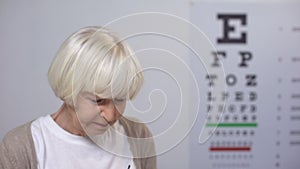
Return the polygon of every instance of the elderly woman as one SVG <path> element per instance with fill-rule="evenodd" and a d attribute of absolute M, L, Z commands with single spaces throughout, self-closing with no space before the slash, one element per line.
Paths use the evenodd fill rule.
<path fill-rule="evenodd" d="M 150 132 L 144 124 L 126 118 L 122 115 L 125 109 L 126 100 L 131 99 L 136 95 L 141 87 L 143 80 L 142 70 L 140 64 L 127 45 L 114 34 L 108 30 L 101 27 L 88 27 L 80 30 L 71 35 L 61 46 L 52 64 L 49 69 L 48 78 L 55 95 L 64 102 L 58 111 L 52 114 L 34 120 L 16 128 L 9 132 L 4 138 L 0 146 L 0 169 L 7 169 L 126 169 L 156 169 L 156 160 L 153 140 Z M 142 139 L 148 140 L 143 142 Z"/>

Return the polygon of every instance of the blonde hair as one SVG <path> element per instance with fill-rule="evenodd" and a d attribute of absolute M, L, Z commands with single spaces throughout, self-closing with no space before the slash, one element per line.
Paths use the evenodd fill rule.
<path fill-rule="evenodd" d="M 143 82 L 143 77 L 141 65 L 130 48 L 125 42 L 120 40 L 116 35 L 107 29 L 100 27 L 85 27 L 74 33 L 64 41 L 57 53 L 48 71 L 48 80 L 56 96 L 71 106 L 81 92 L 91 92 L 102 98 L 115 98 L 119 97 L 132 99 L 139 91 Z"/>

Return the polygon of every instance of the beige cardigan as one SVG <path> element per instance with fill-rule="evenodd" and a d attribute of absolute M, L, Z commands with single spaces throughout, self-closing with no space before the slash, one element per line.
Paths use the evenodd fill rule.
<path fill-rule="evenodd" d="M 3 140 L 0 144 L 0 169 L 37 169 L 37 159 L 35 151 L 33 139 L 31 133 L 31 122 L 30 122 L 18 127 L 7 133 Z M 123 126 L 126 133 L 129 137 L 140 138 L 148 138 L 152 136 L 148 128 L 143 124 L 130 121 L 125 118 L 121 118 L 120 121 L 121 125 Z M 157 169 L 156 162 L 156 158 L 154 155 L 153 157 L 143 158 L 134 158 L 134 162 L 137 169 Z M 130 148 L 135 157 L 141 152 L 150 151 L 152 155 L 155 151 L 153 139 L 151 143 L 146 146 L 142 146 L 144 150 L 137 149 L 141 145 L 137 145 L 133 142 L 130 142 Z"/>

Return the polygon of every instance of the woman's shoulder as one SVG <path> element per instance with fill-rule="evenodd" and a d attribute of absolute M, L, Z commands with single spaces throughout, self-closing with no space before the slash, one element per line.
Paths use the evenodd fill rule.
<path fill-rule="evenodd" d="M 153 139 L 152 134 L 146 125 L 146 124 L 134 118 L 126 117 L 121 117 L 119 121 L 120 121 L 120 124 L 124 126 L 125 131 L 129 137 L 128 140 L 130 144 L 131 148 L 131 150 L 135 159 L 135 163 L 138 167 L 136 168 L 153 168 L 153 169 L 157 168 L 156 165 L 156 157 L 155 144 Z M 148 138 L 146 139 L 134 139 L 136 138 Z"/>
<path fill-rule="evenodd" d="M 31 122 L 28 122 L 15 128 L 11 130 L 5 135 L 3 140 L 6 141 L 4 140 L 11 139 L 15 139 L 19 137 L 25 137 L 22 135 L 29 131 L 30 133 L 30 128 Z"/>
<path fill-rule="evenodd" d="M 27 150 L 25 149 L 33 143 L 32 140 L 31 132 L 30 125 L 31 127 L 31 122 L 27 122 L 29 123 L 24 124 L 13 129 L 6 134 L 3 139 L 1 143 L 1 152 L 3 147 L 4 148 L 9 152 L 14 151 L 22 151 Z"/>
<path fill-rule="evenodd" d="M 0 144 L 0 160 L 3 166 L 5 162 L 6 163 L 9 164 L 13 164 L 17 166 L 21 164 L 25 165 L 27 165 L 22 162 L 26 162 L 29 159 L 35 158 L 33 158 L 35 154 L 34 149 L 34 144 L 32 139 L 31 130 L 31 122 L 27 123 L 13 129 L 6 134 Z"/>

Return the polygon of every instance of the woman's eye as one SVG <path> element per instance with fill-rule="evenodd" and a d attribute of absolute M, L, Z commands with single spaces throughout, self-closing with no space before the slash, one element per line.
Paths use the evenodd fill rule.
<path fill-rule="evenodd" d="M 104 104 L 105 103 L 105 99 L 99 99 L 95 102 L 97 102 L 97 104 Z"/>
<path fill-rule="evenodd" d="M 99 99 L 95 100 L 90 100 L 94 103 L 100 105 L 105 103 L 105 99 Z"/>

